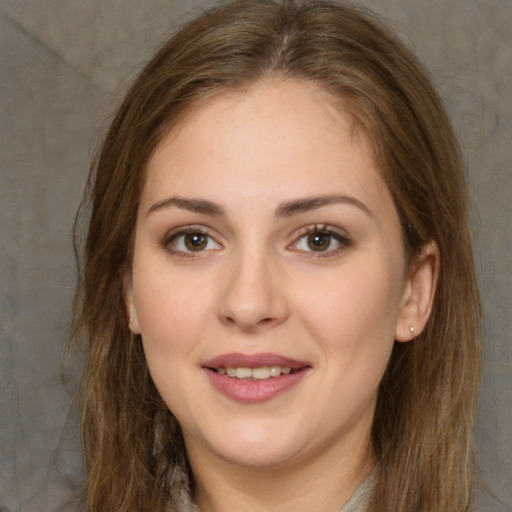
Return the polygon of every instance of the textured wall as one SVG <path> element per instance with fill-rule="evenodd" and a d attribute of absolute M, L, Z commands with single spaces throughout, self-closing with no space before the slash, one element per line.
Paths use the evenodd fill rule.
<path fill-rule="evenodd" d="M 73 386 L 60 383 L 59 366 L 69 326 L 69 306 L 74 284 L 74 268 L 70 235 L 73 217 L 80 198 L 93 148 L 107 113 L 111 112 L 124 83 L 173 24 L 208 4 L 205 0 L 4 0 L 0 5 L 0 230 L 0 512 L 56 511 L 76 488 L 81 472 L 75 412 L 72 408 Z M 512 511 L 512 314 L 512 249 L 510 197 L 512 190 L 510 139 L 512 130 L 512 2 L 505 0 L 393 0 L 382 2 L 368 0 L 364 3 L 381 13 L 423 60 L 444 98 L 460 137 L 468 161 L 470 189 L 474 206 L 472 216 L 480 282 L 485 304 L 485 373 L 477 435 L 482 471 L 482 487 L 478 499 L 477 511 Z"/>

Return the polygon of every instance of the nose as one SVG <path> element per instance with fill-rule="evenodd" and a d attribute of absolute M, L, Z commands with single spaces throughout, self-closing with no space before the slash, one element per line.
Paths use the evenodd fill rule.
<path fill-rule="evenodd" d="M 289 315 L 289 306 L 286 297 L 286 291 L 284 274 L 279 268 L 278 262 L 264 252 L 246 251 L 244 253 L 236 255 L 228 262 L 222 287 L 223 292 L 219 302 L 219 317 L 223 323 L 234 326 L 245 332 L 252 332 L 281 324 Z"/>

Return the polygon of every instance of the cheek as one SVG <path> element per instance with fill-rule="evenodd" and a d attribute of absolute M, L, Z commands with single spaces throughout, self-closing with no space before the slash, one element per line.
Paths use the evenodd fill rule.
<path fill-rule="evenodd" d="M 164 352 L 175 354 L 189 352 L 193 349 L 194 341 L 198 340 L 204 327 L 206 311 L 211 310 L 211 287 L 203 281 L 196 279 L 184 272 L 169 273 L 154 271 L 159 267 L 148 264 L 138 269 L 134 261 L 134 276 L 133 285 L 136 311 L 147 355 L 149 360 L 152 356 L 161 356 Z"/>
<path fill-rule="evenodd" d="M 398 287 L 399 280 L 393 282 L 389 272 L 385 272 L 376 264 L 370 273 L 369 267 L 360 268 L 353 267 L 351 272 L 340 274 L 336 280 L 329 281 L 323 289 L 317 288 L 314 293 L 309 293 L 302 309 L 303 322 L 319 348 L 319 367 L 325 368 L 325 376 L 331 396 L 337 397 L 327 404 L 334 418 L 343 417 L 349 411 L 362 411 L 372 407 L 377 395 L 377 390 L 389 360 L 394 343 L 394 335 L 400 295 Z"/>
<path fill-rule="evenodd" d="M 171 411 L 179 418 L 187 417 L 187 403 L 193 403 L 194 399 L 186 385 L 190 380 L 190 372 L 197 368 L 197 350 L 200 345 L 200 340 L 207 329 L 205 325 L 205 311 L 208 307 L 206 303 L 208 298 L 197 290 L 197 284 L 181 278 L 179 274 L 175 276 L 149 270 L 152 266 L 146 266 L 140 273 L 134 272 L 134 294 L 136 301 L 136 307 L 145 355 L 152 378 L 163 399 Z"/>
<path fill-rule="evenodd" d="M 394 339 L 394 333 L 400 307 L 400 288 L 401 284 L 400 273 L 378 261 L 372 261 L 370 265 L 350 265 L 329 279 L 320 280 L 308 287 L 309 291 L 301 295 L 303 299 L 298 301 L 308 329 L 315 332 L 315 337 L 332 351 L 345 352 L 344 356 L 356 357 L 360 353 L 374 353 L 380 344 L 386 354 Z"/>

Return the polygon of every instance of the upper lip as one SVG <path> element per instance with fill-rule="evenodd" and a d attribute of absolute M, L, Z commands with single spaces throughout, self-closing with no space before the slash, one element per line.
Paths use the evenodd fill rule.
<path fill-rule="evenodd" d="M 215 357 L 202 364 L 203 367 L 210 368 L 235 368 L 239 367 L 250 368 L 256 368 L 266 366 L 276 366 L 287 367 L 293 369 L 298 369 L 310 366 L 310 363 L 302 361 L 272 353 L 245 354 L 239 353 L 227 353 Z"/>

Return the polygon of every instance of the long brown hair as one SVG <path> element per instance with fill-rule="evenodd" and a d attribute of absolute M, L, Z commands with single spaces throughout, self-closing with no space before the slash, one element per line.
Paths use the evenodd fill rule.
<path fill-rule="evenodd" d="M 87 354 L 81 395 L 86 504 L 91 511 L 160 511 L 174 507 L 180 493 L 186 493 L 191 482 L 179 426 L 152 384 L 139 337 L 130 336 L 123 301 L 123 273 L 129 268 L 138 200 L 143 186 L 147 161 L 164 134 L 203 99 L 220 91 L 247 86 L 269 77 L 307 81 L 315 84 L 343 103 L 373 145 L 374 156 L 392 194 L 401 219 L 407 253 L 412 259 L 428 241 L 436 241 L 440 252 L 440 276 L 433 312 L 423 333 L 411 343 L 396 344 L 380 387 L 372 435 L 373 447 L 380 465 L 368 510 L 384 512 L 469 511 L 473 465 L 472 427 L 479 380 L 480 309 L 467 217 L 467 203 L 464 175 L 457 143 L 442 103 L 419 64 L 407 49 L 367 13 L 327 0 L 296 1 L 249 0 L 236 2 L 208 11 L 183 27 L 158 52 L 138 76 L 116 114 L 91 172 L 83 206 L 91 212 L 83 259 L 79 259 L 79 283 L 76 295 L 73 340 L 84 340 Z M 77 247 L 80 243 L 77 222 L 75 235 Z"/>

